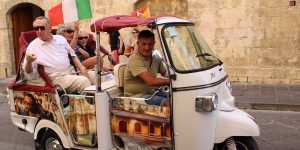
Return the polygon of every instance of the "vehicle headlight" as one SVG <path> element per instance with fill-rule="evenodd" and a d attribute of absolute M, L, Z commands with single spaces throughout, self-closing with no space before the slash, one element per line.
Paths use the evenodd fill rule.
<path fill-rule="evenodd" d="M 198 112 L 211 112 L 217 109 L 218 99 L 217 95 L 214 92 L 214 94 L 206 96 L 197 96 L 195 102 L 195 110 Z"/>

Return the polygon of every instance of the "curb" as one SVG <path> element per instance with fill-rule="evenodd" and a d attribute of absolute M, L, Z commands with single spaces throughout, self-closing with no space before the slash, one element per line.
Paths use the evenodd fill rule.
<path fill-rule="evenodd" d="M 254 103 L 248 103 L 236 102 L 235 104 L 237 108 L 244 109 L 261 110 L 266 110 L 283 111 L 293 111 L 300 112 L 300 105 L 296 105 L 282 104 L 270 104 Z"/>

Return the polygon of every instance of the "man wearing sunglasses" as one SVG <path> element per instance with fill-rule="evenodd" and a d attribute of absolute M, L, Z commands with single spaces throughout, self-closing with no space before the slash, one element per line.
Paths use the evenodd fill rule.
<path fill-rule="evenodd" d="M 45 17 L 37 17 L 33 23 L 34 28 L 38 37 L 29 44 L 26 51 L 25 64 L 23 65 L 26 73 L 33 78 L 37 78 L 37 65 L 43 65 L 46 73 L 50 78 L 54 84 L 58 84 L 65 88 L 68 93 L 74 93 L 72 92 L 82 93 L 85 88 L 91 85 L 90 81 L 87 77 L 87 71 L 83 65 L 81 64 L 76 55 L 65 38 L 60 35 L 51 35 L 51 28 L 49 19 Z M 70 63 L 68 53 L 70 53 L 72 59 L 77 69 L 81 72 L 81 76 L 73 75 L 71 74 Z"/>

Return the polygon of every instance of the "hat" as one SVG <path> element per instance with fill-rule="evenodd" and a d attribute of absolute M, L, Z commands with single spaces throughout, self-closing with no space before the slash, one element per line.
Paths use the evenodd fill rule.
<path fill-rule="evenodd" d="M 57 34 L 61 35 L 65 32 L 63 31 L 69 30 L 73 30 L 74 31 L 75 30 L 74 25 L 73 23 L 68 23 L 64 24 L 61 24 L 59 25 L 57 30 Z"/>

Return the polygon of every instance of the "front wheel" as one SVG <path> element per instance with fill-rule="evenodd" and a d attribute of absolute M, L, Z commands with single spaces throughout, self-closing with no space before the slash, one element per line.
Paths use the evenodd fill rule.
<path fill-rule="evenodd" d="M 236 149 L 239 150 L 259 150 L 258 145 L 254 139 L 252 138 L 254 137 L 246 137 L 240 136 L 242 137 L 233 137 L 235 145 L 236 145 Z M 214 150 L 229 150 L 228 147 L 227 142 L 225 142 L 229 139 L 226 139 L 225 141 L 219 144 L 217 144 L 214 146 Z M 231 136 L 230 138 L 232 138 Z"/>
<path fill-rule="evenodd" d="M 64 150 L 64 148 L 60 139 L 57 134 L 50 130 L 51 131 L 48 131 L 44 134 L 42 138 L 42 142 L 41 144 L 43 148 L 43 150 Z"/>

